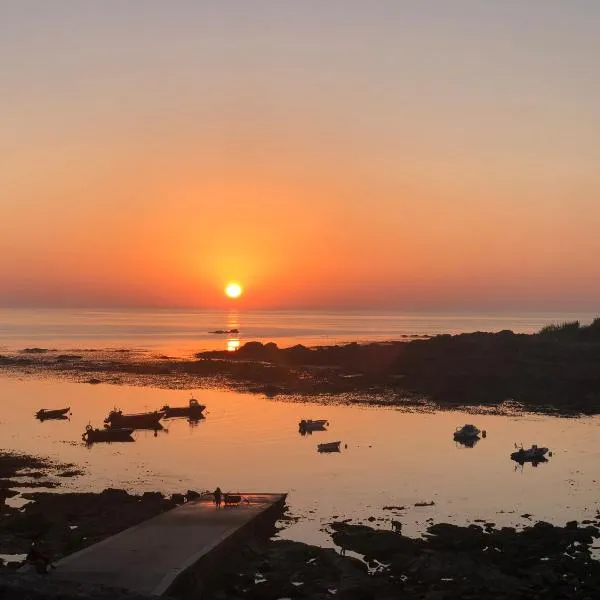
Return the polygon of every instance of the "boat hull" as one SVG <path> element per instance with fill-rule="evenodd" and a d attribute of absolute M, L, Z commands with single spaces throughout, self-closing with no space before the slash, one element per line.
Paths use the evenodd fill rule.
<path fill-rule="evenodd" d="M 328 425 L 329 425 L 328 421 L 324 420 L 303 420 L 299 422 L 299 431 L 312 431 L 325 430 Z"/>
<path fill-rule="evenodd" d="M 134 441 L 132 436 L 133 430 L 132 428 L 114 428 L 96 429 L 88 428 L 82 437 L 86 443 L 109 442 L 119 442 L 117 441 L 125 442 Z"/>
<path fill-rule="evenodd" d="M 325 452 L 339 452 L 340 450 L 341 441 L 336 441 L 338 442 L 334 442 L 319 444 L 317 446 L 317 450 L 322 453 Z"/>
<path fill-rule="evenodd" d="M 160 420 L 163 416 L 162 412 L 145 413 L 135 414 L 123 414 L 119 411 L 112 411 L 104 421 L 107 428 L 122 428 L 145 429 L 162 429 L 162 425 L 160 424 Z"/>
<path fill-rule="evenodd" d="M 170 418 L 185 417 L 189 418 L 198 419 L 203 417 L 203 413 L 206 407 L 202 405 L 195 407 L 171 407 L 167 406 L 163 407 L 162 412 L 165 418 Z"/>
<path fill-rule="evenodd" d="M 521 450 L 511 453 L 511 459 L 519 463 L 532 462 L 532 463 L 545 462 L 547 461 L 546 454 L 548 451 L 547 447 L 534 450 Z"/>
<path fill-rule="evenodd" d="M 59 419 L 66 418 L 67 413 L 70 411 L 70 407 L 60 409 L 54 409 L 50 410 L 44 409 L 39 410 L 36 414 L 36 418 L 41 420 L 52 419 Z"/>

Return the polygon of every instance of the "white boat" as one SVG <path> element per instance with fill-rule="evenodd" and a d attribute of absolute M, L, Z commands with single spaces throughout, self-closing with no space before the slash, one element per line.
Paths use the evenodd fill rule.
<path fill-rule="evenodd" d="M 527 462 L 539 462 L 546 461 L 545 455 L 548 453 L 549 449 L 545 447 L 539 447 L 534 443 L 531 448 L 527 449 L 521 448 L 511 454 L 511 459 L 516 461 L 520 463 Z"/>
<path fill-rule="evenodd" d="M 464 426 L 458 427 L 454 433 L 454 439 L 469 439 L 478 438 L 481 432 L 477 427 L 471 424 L 465 424 Z"/>
<path fill-rule="evenodd" d="M 318 420 L 302 419 L 299 423 L 299 428 L 301 431 L 324 430 L 329 424 L 327 420 L 321 419 L 323 420 Z"/>
<path fill-rule="evenodd" d="M 336 441 L 334 442 L 324 443 L 316 445 L 319 452 L 339 452 L 340 450 L 341 441 Z"/>

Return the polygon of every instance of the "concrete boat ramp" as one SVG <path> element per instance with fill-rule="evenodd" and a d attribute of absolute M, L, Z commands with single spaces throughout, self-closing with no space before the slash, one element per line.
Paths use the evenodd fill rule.
<path fill-rule="evenodd" d="M 143 595 L 185 597 L 190 594 L 197 597 L 212 569 L 218 566 L 218 561 L 238 544 L 274 523 L 283 510 L 286 494 L 262 493 L 241 493 L 245 500 L 238 504 L 217 509 L 211 499 L 194 500 L 150 519 L 58 561 L 50 577 L 64 580 L 126 589 Z"/>

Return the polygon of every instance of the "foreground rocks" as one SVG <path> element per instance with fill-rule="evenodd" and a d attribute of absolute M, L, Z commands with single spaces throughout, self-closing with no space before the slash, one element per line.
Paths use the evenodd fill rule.
<path fill-rule="evenodd" d="M 0 599 L 5 600 L 80 600 L 84 599 L 97 600 L 148 600 L 149 597 L 136 594 L 126 590 L 117 589 L 100 586 L 60 581 L 47 576 L 41 576 L 30 573 L 25 574 L 8 572 L 5 570 L 0 573 Z"/>
<path fill-rule="evenodd" d="M 216 600 L 242 599 L 273 600 L 280 598 L 330 598 L 357 599 L 394 598 L 446 600 L 571 599 L 595 599 L 600 588 L 600 564 L 591 558 L 590 546 L 600 533 L 595 526 L 580 527 L 575 522 L 559 527 L 542 522 L 519 532 L 512 528 L 494 529 L 491 525 L 462 527 L 446 524 L 431 525 L 425 539 L 412 539 L 390 531 L 376 530 L 366 526 L 338 522 L 332 524 L 333 539 L 345 552 L 352 551 L 364 557 L 364 561 L 341 555 L 333 549 L 322 549 L 284 540 L 272 541 L 261 551 L 246 547 L 215 583 L 207 597 Z"/>
<path fill-rule="evenodd" d="M 41 540 L 46 553 L 55 560 L 94 543 L 176 506 L 174 502 L 157 493 L 142 494 L 142 496 L 130 495 L 125 490 L 107 489 L 98 494 L 90 493 L 37 493 L 23 494 L 25 498 L 34 501 L 25 505 L 21 510 L 5 507 L 0 516 L 0 553 L 26 554 L 34 538 Z"/>
<path fill-rule="evenodd" d="M 71 465 L 55 464 L 43 458 L 0 451 L 0 554 L 25 556 L 34 540 L 40 542 L 46 554 L 55 560 L 94 543 L 198 496 L 198 492 L 192 490 L 168 499 L 158 492 L 151 492 L 140 495 L 132 495 L 123 490 L 107 489 L 100 493 L 76 493 L 26 492 L 19 495 L 28 502 L 19 509 L 6 504 L 6 499 L 20 494 L 13 488 L 55 488 L 60 486 L 60 478 L 77 476 L 82 473 Z M 7 565 L 16 569 L 21 563 L 19 558 Z"/>

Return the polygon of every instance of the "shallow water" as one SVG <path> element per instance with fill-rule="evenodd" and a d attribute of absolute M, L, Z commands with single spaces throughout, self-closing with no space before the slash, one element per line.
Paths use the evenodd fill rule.
<path fill-rule="evenodd" d="M 166 421 L 167 431 L 157 433 L 136 430 L 134 443 L 97 444 L 87 448 L 80 438 L 88 422 L 98 427 L 110 409 L 116 406 L 132 412 L 186 403 L 190 393 L 113 385 L 92 385 L 42 379 L 1 376 L 0 393 L 4 408 L 0 417 L 0 447 L 45 456 L 57 461 L 74 462 L 85 470 L 84 476 L 60 479 L 64 489 L 87 490 L 122 487 L 131 491 L 161 490 L 166 493 L 221 488 L 227 491 L 256 491 L 289 492 L 288 504 L 293 514 L 304 518 L 281 532 L 284 537 L 319 544 L 331 543 L 321 528 L 335 517 L 365 520 L 370 516 L 387 520 L 374 523 L 388 528 L 390 519 L 402 521 L 405 534 L 422 533 L 429 518 L 461 524 L 480 518 L 503 524 L 528 523 L 520 514 L 531 513 L 534 518 L 558 523 L 595 516 L 598 506 L 598 484 L 600 480 L 599 417 L 571 419 L 534 415 L 515 416 L 475 415 L 457 412 L 406 412 L 391 408 L 283 402 L 229 391 L 203 390 L 197 397 L 207 406 L 206 419 L 192 427 L 184 420 Z M 515 443 L 548 445 L 554 454 L 545 465 L 520 467 L 509 459 Z M 486 430 L 488 435 L 473 448 L 463 448 L 451 439 L 456 426 L 469 421 Z M 300 437 L 296 425 L 301 418 L 325 418 L 331 422 L 330 430 Z M 38 422 L 33 415 L 39 408 L 72 406 L 70 420 Z M 341 453 L 319 454 L 316 449 L 317 442 L 342 440 Z M 382 510 L 385 505 L 406 506 L 403 511 Z M 434 500 L 435 506 L 415 507 L 414 503 Z"/>

